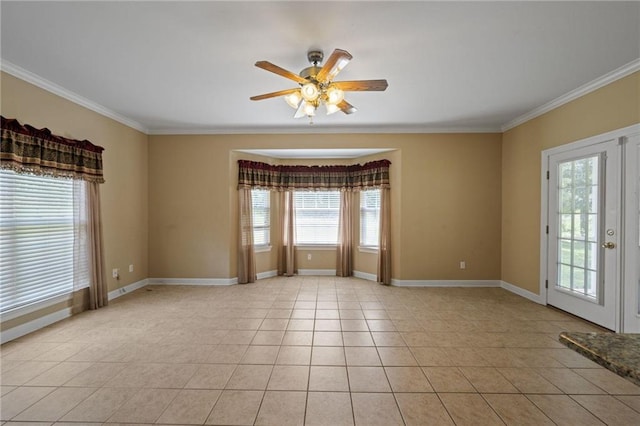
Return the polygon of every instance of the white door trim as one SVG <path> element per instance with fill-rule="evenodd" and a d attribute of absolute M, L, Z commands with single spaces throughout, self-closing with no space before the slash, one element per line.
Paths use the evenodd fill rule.
<path fill-rule="evenodd" d="M 640 124 L 635 124 L 630 126 L 590 137 L 556 147 L 541 151 L 541 172 L 540 176 L 541 188 L 540 235 L 540 278 L 539 289 L 541 295 L 540 300 L 542 304 L 547 305 L 548 254 L 548 239 L 547 228 L 549 224 L 548 215 L 548 210 L 549 206 L 548 199 L 549 192 L 548 183 L 549 160 L 551 155 L 565 152 L 593 145 L 609 139 L 617 139 L 620 141 L 625 137 L 640 132 Z M 624 200 L 622 193 L 623 181 L 620 187 L 621 206 L 618 219 L 621 227 L 624 226 L 622 219 L 623 212 L 625 211 Z M 624 256 L 618 255 L 618 275 L 620 278 L 620 271 L 624 271 Z M 621 284 L 617 290 L 617 298 L 618 313 L 622 312 L 620 291 L 622 286 Z M 616 330 L 620 330 L 620 315 L 618 315 L 619 320 L 617 325 Z M 623 168 L 620 166 L 620 179 L 622 179 Z M 623 235 L 624 229 L 618 229 L 619 235 Z M 621 157 L 619 161 L 622 163 L 625 160 Z"/>
<path fill-rule="evenodd" d="M 621 244 L 624 248 L 623 259 L 622 282 L 624 283 L 622 291 L 622 333 L 640 333 L 640 316 L 639 312 L 640 290 L 640 268 L 638 256 L 640 250 L 638 246 L 640 230 L 639 225 L 639 206 L 640 200 L 639 196 L 640 170 L 640 132 L 626 136 L 623 148 L 624 161 L 623 165 L 624 169 L 623 196 L 626 202 L 623 212 L 623 220 L 625 231 Z"/>

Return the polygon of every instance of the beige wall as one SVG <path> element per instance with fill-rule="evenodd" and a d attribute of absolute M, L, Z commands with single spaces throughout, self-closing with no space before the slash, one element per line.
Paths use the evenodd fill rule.
<path fill-rule="evenodd" d="M 392 160 L 392 216 L 393 278 L 408 280 L 500 279 L 500 191 L 501 136 L 497 134 L 325 134 L 319 135 L 187 135 L 150 136 L 149 153 L 149 240 L 150 276 L 158 278 L 230 278 L 236 276 L 235 254 L 237 242 L 236 196 L 237 158 L 249 158 L 234 151 L 241 149 L 325 148 L 391 148 L 395 151 L 382 156 Z M 335 255 L 331 252 L 313 252 L 313 262 L 306 262 L 306 252 L 301 251 L 299 267 L 305 269 L 335 268 Z M 273 257 L 268 261 L 257 260 L 259 268 L 272 267 Z M 463 271 L 458 268 L 459 260 L 467 260 L 467 269 Z M 369 270 L 371 262 L 363 258 L 362 263 Z"/>
<path fill-rule="evenodd" d="M 640 73 L 635 73 L 503 133 L 502 160 L 502 280 L 539 295 L 540 261 L 541 152 L 546 149 L 635 124 L 640 122 Z"/>
<path fill-rule="evenodd" d="M 75 139 L 86 139 L 105 148 L 103 155 L 105 182 L 100 188 L 102 208 L 105 260 L 109 291 L 148 278 L 148 137 L 144 134 L 5 73 L 1 73 L 1 114 L 8 118 L 15 118 L 24 124 L 29 124 L 37 128 L 46 127 L 56 134 Z M 120 281 L 113 279 L 110 272 L 114 268 L 120 268 Z M 128 273 L 129 264 L 134 264 L 134 273 Z"/>

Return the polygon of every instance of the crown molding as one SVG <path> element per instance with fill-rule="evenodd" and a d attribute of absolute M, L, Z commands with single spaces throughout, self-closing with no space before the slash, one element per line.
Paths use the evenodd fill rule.
<path fill-rule="evenodd" d="M 513 128 L 559 107 L 605 86 L 640 70 L 640 58 L 639 58 L 590 82 L 571 91 L 516 118 L 503 125 L 500 131 L 505 132 Z"/>
<path fill-rule="evenodd" d="M 148 129 L 140 123 L 115 112 L 103 106 L 39 76 L 12 63 L 3 59 L 0 65 L 2 71 L 70 101 L 106 117 L 110 118 L 120 123 L 149 135 Z"/>

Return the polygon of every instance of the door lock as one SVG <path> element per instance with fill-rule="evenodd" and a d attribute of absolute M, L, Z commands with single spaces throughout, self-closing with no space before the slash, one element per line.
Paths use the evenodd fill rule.
<path fill-rule="evenodd" d="M 608 249 L 612 249 L 616 247 L 616 244 L 612 242 L 606 242 L 602 244 L 602 247 Z"/>

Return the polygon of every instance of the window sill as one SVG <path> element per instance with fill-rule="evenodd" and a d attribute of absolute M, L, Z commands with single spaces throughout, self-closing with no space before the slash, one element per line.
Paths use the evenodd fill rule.
<path fill-rule="evenodd" d="M 70 301 L 72 297 L 72 292 L 54 296 L 16 308 L 11 309 L 3 312 L 0 315 L 2 322 L 7 321 L 39 311 L 62 302 Z"/>
<path fill-rule="evenodd" d="M 254 252 L 256 253 L 267 252 L 271 251 L 272 247 L 271 245 L 263 245 L 259 246 L 254 246 Z"/>
<path fill-rule="evenodd" d="M 322 245 L 316 244 L 317 245 L 309 244 L 298 244 L 294 246 L 296 249 L 309 250 L 313 250 L 320 251 L 324 250 L 328 251 L 335 250 L 337 249 L 337 245 L 331 244 Z"/>
<path fill-rule="evenodd" d="M 359 252 L 366 253 L 378 254 L 379 250 L 378 251 L 378 247 L 368 246 L 359 246 L 358 248 Z"/>

